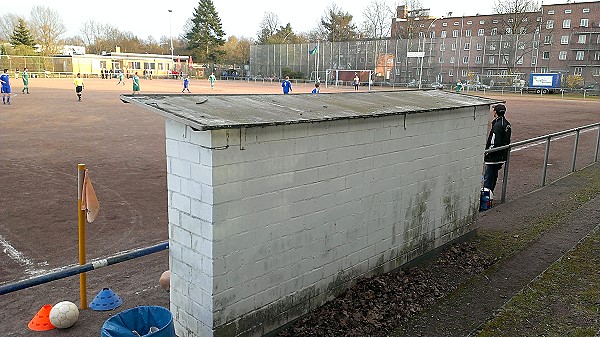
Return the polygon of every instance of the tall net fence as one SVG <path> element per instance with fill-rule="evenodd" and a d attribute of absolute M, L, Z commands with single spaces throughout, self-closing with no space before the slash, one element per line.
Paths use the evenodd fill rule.
<path fill-rule="evenodd" d="M 43 76 L 47 77 L 52 76 L 71 76 L 73 70 L 71 57 L 63 57 L 57 56 L 53 57 L 35 56 L 0 55 L 0 69 L 9 69 L 9 73 L 18 71 L 21 72 L 25 67 L 32 76 Z"/>
<path fill-rule="evenodd" d="M 257 78 L 267 78 L 276 79 L 284 77 L 286 73 L 292 72 L 299 78 L 309 79 L 313 80 L 317 78 L 331 80 L 332 71 L 361 69 L 374 71 L 374 81 L 378 82 L 401 83 L 409 82 L 417 77 L 421 59 L 407 58 L 407 52 L 422 48 L 418 39 L 388 39 L 386 40 L 369 40 L 334 42 L 320 42 L 314 53 L 308 53 L 316 48 L 317 43 L 289 44 L 258 45 L 251 46 L 250 55 L 250 76 Z"/>

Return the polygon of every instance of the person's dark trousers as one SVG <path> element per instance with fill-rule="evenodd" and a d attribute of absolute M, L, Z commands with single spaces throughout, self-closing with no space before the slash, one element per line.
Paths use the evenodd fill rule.
<path fill-rule="evenodd" d="M 498 172 L 502 167 L 502 163 L 498 164 L 486 164 L 486 169 L 484 175 L 484 187 L 489 189 L 493 192 L 495 188 L 497 181 L 498 176 Z"/>

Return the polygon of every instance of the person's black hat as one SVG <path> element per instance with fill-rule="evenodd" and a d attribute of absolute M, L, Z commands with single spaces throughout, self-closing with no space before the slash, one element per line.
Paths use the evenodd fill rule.
<path fill-rule="evenodd" d="M 494 106 L 494 110 L 498 115 L 502 115 L 506 112 L 506 108 L 504 104 L 498 104 Z"/>

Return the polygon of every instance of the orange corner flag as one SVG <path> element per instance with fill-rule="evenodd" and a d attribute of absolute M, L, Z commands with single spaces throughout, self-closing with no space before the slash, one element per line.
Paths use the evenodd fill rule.
<path fill-rule="evenodd" d="M 86 169 L 84 174 L 84 178 L 82 190 L 82 200 L 81 209 L 86 211 L 86 215 L 88 223 L 92 223 L 95 219 L 100 209 L 100 206 L 95 193 L 89 174 L 88 169 Z"/>

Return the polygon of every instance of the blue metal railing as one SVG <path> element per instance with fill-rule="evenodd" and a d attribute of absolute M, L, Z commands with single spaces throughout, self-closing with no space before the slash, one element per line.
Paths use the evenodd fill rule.
<path fill-rule="evenodd" d="M 13 283 L 0 286 L 0 296 L 8 293 L 42 284 L 94 270 L 111 265 L 137 258 L 154 253 L 168 249 L 168 242 L 163 242 L 152 246 L 139 249 L 117 255 L 104 259 L 97 260 L 81 265 L 70 267 L 54 272 L 24 280 Z"/>

